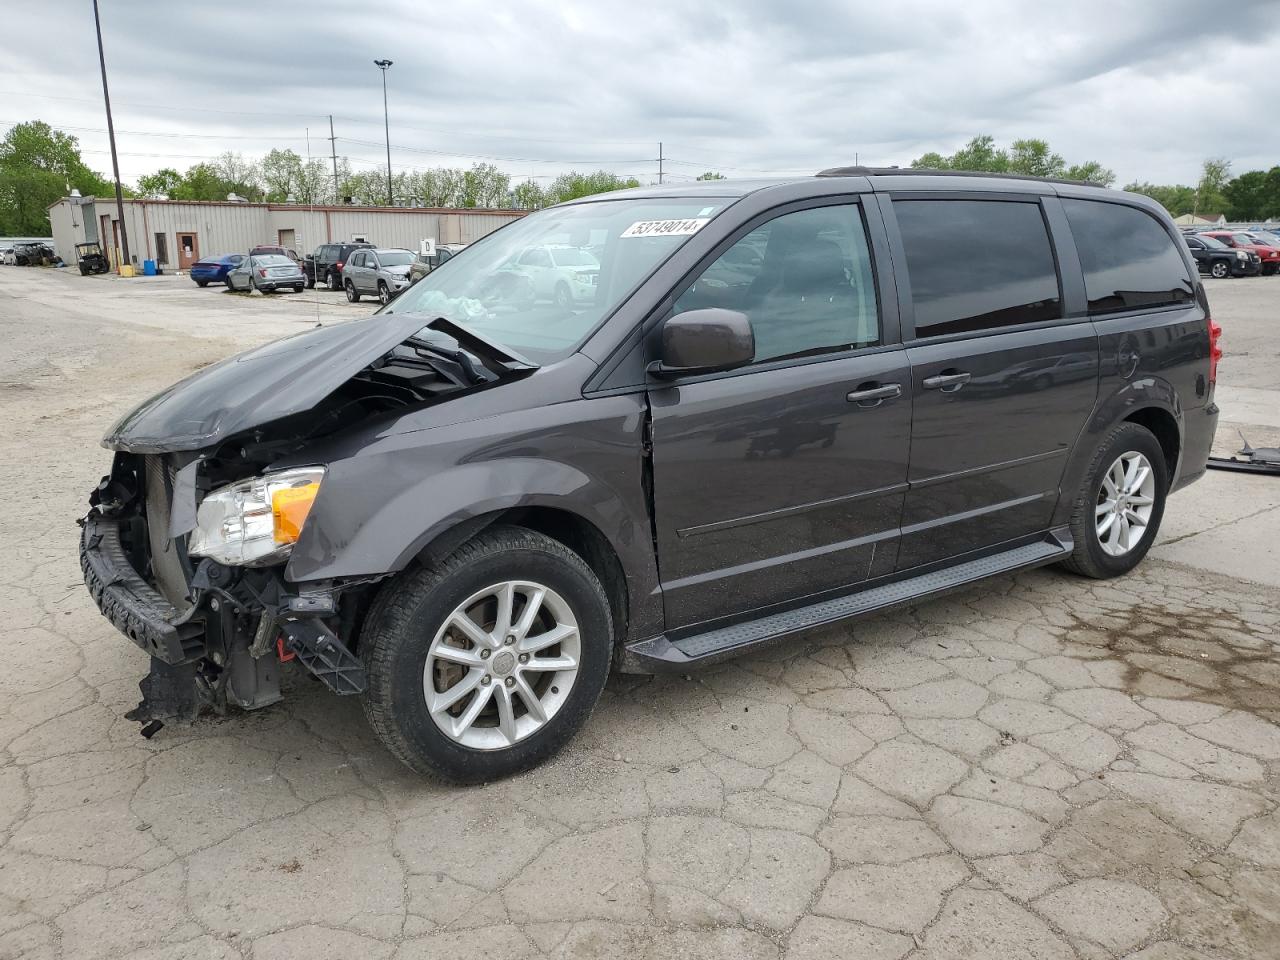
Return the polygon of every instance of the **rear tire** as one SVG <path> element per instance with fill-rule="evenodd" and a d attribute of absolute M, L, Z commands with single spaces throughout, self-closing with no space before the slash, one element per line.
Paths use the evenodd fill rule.
<path fill-rule="evenodd" d="M 302 293 L 304 289 L 304 285 L 299 284 L 292 287 L 292 290 L 296 293 Z"/>
<path fill-rule="evenodd" d="M 205 280 L 196 280 L 197 287 L 204 288 L 208 286 L 209 281 Z"/>
<path fill-rule="evenodd" d="M 308 289 L 311 289 L 315 287 L 315 278 L 313 273 L 307 276 L 305 284 Z"/>
<path fill-rule="evenodd" d="M 340 285 L 339 279 L 336 273 L 331 271 L 326 274 L 326 283 L 329 289 L 336 292 L 341 288 Z"/>
<path fill-rule="evenodd" d="M 352 303 L 356 303 L 360 301 L 361 295 L 356 289 L 352 281 L 348 279 L 345 282 L 345 290 L 347 300 Z"/>
<path fill-rule="evenodd" d="M 1146 428 L 1130 421 L 1116 427 L 1102 440 L 1086 472 L 1074 503 L 1070 526 L 1074 542 L 1073 554 L 1062 565 L 1072 572 L 1095 579 L 1111 578 L 1128 573 L 1145 557 L 1158 532 L 1168 492 L 1169 478 L 1164 452 L 1155 436 Z M 1128 482 L 1141 476 L 1141 469 L 1150 469 L 1150 485 Z M 1108 480 L 1120 489 L 1121 497 L 1112 497 Z M 1120 529 L 1132 532 L 1117 542 Z M 1125 483 L 1115 484 L 1116 476 L 1123 476 Z"/>
<path fill-rule="evenodd" d="M 408 570 L 386 583 L 372 605 L 361 634 L 360 651 L 370 682 L 363 704 L 370 725 L 389 751 L 413 770 L 461 783 L 489 782 L 535 766 L 557 753 L 585 722 L 606 683 L 613 650 L 613 625 L 607 597 L 594 573 L 581 558 L 559 542 L 521 527 L 496 527 L 483 532 L 434 565 Z M 512 587 L 506 621 L 495 599 L 506 584 Z M 455 627 L 459 610 L 472 610 L 465 616 L 476 629 L 464 635 Z M 537 649 L 537 639 L 555 630 L 566 640 Z M 539 590 L 533 625 L 520 627 Z M 439 706 L 439 698 L 456 693 L 451 706 Z M 434 713 L 427 697 L 438 700 Z M 539 705 L 530 710 L 528 695 Z M 510 634 L 499 622 L 511 622 Z"/>

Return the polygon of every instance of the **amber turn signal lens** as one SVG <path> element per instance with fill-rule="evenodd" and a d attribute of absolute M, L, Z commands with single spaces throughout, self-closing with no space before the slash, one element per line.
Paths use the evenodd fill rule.
<path fill-rule="evenodd" d="M 296 542 L 320 487 L 318 481 L 298 486 L 275 490 L 272 495 L 273 541 L 282 544 Z"/>

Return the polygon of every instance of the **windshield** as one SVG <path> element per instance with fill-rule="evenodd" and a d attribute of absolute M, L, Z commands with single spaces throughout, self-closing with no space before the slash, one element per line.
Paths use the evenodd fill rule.
<path fill-rule="evenodd" d="M 378 251 L 377 256 L 382 266 L 397 266 L 410 265 L 414 259 L 414 255 L 411 251 L 405 250 L 391 250 L 387 251 Z"/>
<path fill-rule="evenodd" d="M 385 312 L 422 314 L 427 321 L 441 315 L 540 364 L 564 358 L 661 263 L 731 201 L 724 199 L 655 198 L 596 202 L 551 208 L 523 218 L 468 246 L 399 296 Z M 594 268 L 590 271 L 561 269 L 567 266 Z"/>
<path fill-rule="evenodd" d="M 1201 236 L 1197 238 L 1202 242 L 1210 249 L 1229 249 L 1226 244 L 1211 236 Z"/>

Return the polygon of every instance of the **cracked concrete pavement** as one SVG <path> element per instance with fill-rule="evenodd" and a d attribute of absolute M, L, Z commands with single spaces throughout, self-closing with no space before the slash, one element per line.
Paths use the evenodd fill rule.
<path fill-rule="evenodd" d="M 79 581 L 74 520 L 109 459 L 96 441 L 109 421 L 145 395 L 236 348 L 363 310 L 329 295 L 246 299 L 195 288 L 178 278 L 131 282 L 9 267 L 0 270 L 0 409 L 4 410 L 1 599 L 5 625 L 0 690 L 0 958 L 304 958 L 567 957 L 902 958 L 1259 958 L 1280 956 L 1280 570 L 1280 479 L 1214 473 L 1171 501 L 1162 542 L 1133 576 L 1103 584 L 1044 569 L 790 643 L 692 677 L 615 678 L 582 735 L 554 762 L 513 780 L 465 790 L 423 781 L 399 767 L 370 736 L 358 704 L 294 677 L 283 705 L 165 730 L 148 742 L 121 715 L 137 701 L 146 658 L 99 616 Z M 1225 329 L 1222 449 L 1234 447 L 1237 422 L 1255 444 L 1275 440 L 1280 421 L 1275 314 L 1280 278 L 1212 283 L 1209 296 Z"/>

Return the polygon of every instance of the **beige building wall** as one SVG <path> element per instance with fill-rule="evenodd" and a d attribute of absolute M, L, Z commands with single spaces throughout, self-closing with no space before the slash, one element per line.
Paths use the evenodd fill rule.
<path fill-rule="evenodd" d="M 300 205 L 149 200 L 125 200 L 124 211 L 131 257 L 139 268 L 144 260 L 155 259 L 168 271 L 180 269 L 181 236 L 192 235 L 195 252 L 202 257 L 246 251 L 254 245 L 283 243 L 305 256 L 321 244 L 362 238 L 379 245 L 417 250 L 422 239 L 432 239 L 439 243 L 470 243 L 523 215 L 520 211 L 450 210 L 334 206 L 312 208 Z M 114 266 L 117 262 L 118 229 L 115 203 L 104 200 L 73 205 L 68 197 L 49 206 L 49 217 L 58 254 L 69 257 L 76 243 L 85 239 L 84 216 L 93 216 L 102 244 Z"/>

